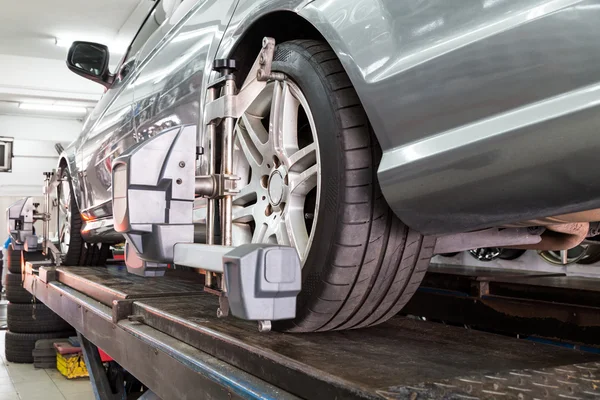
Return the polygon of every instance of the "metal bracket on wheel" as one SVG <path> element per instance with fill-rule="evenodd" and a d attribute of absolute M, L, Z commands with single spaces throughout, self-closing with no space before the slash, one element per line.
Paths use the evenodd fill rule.
<path fill-rule="evenodd" d="M 236 247 L 216 246 L 201 244 L 176 244 L 174 251 L 174 260 L 176 264 L 224 274 L 228 308 L 234 316 L 248 320 L 265 321 L 290 319 L 295 317 L 296 307 L 296 297 L 301 289 L 301 262 L 295 249 L 291 247 L 265 244 L 247 244 Z M 221 316 L 226 316 L 227 305 L 220 302 L 221 310 Z"/>
<path fill-rule="evenodd" d="M 126 237 L 126 263 L 129 272 L 145 276 L 163 275 L 168 263 L 206 270 L 205 290 L 219 296 L 219 318 L 231 314 L 242 319 L 259 321 L 259 331 L 270 331 L 271 321 L 295 318 L 296 298 L 301 288 L 301 262 L 296 250 L 291 247 L 262 244 L 248 244 L 232 248 L 232 219 L 233 195 L 238 192 L 235 183 L 238 179 L 233 170 L 233 146 L 235 121 L 259 95 L 269 80 L 283 78 L 270 70 L 276 42 L 265 37 L 262 50 L 239 94 L 235 85 L 235 62 L 231 60 L 215 60 L 214 69 L 223 75 L 209 86 L 205 115 L 205 136 L 209 138 L 208 155 L 208 175 L 195 177 L 196 131 L 194 126 L 171 129 L 137 145 L 114 161 L 112 171 L 114 228 Z M 193 202 L 196 194 L 207 198 L 207 244 L 193 243 Z M 220 200 L 221 245 L 215 245 L 216 199 Z M 218 288 L 213 286 L 213 272 L 217 277 Z M 221 158 L 217 157 L 216 147 L 221 148 Z M 221 168 L 217 171 L 217 162 L 220 158 Z"/>
<path fill-rule="evenodd" d="M 219 121 L 224 118 L 239 118 L 248 108 L 266 86 L 268 81 L 275 80 L 284 80 L 286 76 L 280 73 L 272 73 L 271 68 L 273 59 L 275 43 L 275 39 L 267 37 L 263 39 L 263 46 L 249 73 L 240 90 L 236 93 L 225 93 L 223 96 L 211 98 L 210 95 L 205 105 L 204 118 L 205 127 L 216 121 Z M 209 91 L 215 89 L 210 87 Z"/>
<path fill-rule="evenodd" d="M 37 237 L 33 233 L 33 228 L 35 208 L 31 197 L 27 197 L 19 200 L 8 207 L 6 214 L 9 234 L 11 238 L 14 250 L 23 250 L 26 244 L 30 247 L 35 247 L 37 244 Z"/>
<path fill-rule="evenodd" d="M 272 63 L 274 55 L 275 49 L 275 39 L 268 37 L 263 38 L 262 47 L 261 51 L 259 55 L 258 60 L 260 66 L 257 72 L 256 77 L 258 81 L 265 82 L 272 80 L 285 80 L 285 75 L 281 73 L 272 73 Z"/>

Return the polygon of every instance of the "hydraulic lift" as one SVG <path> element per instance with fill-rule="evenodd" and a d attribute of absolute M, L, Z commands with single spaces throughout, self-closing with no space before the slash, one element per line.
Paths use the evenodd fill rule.
<path fill-rule="evenodd" d="M 50 261 L 28 262 L 23 270 L 23 286 L 78 331 L 96 394 L 99 400 L 125 398 L 127 381 L 123 373 L 106 373 L 98 353 L 98 346 L 148 389 L 142 399 L 252 398 L 261 399 L 325 399 L 512 398 L 521 400 L 543 398 L 596 399 L 600 397 L 600 355 L 570 350 L 399 316 L 377 327 L 357 331 L 294 335 L 271 332 L 271 321 L 295 318 L 296 296 L 301 291 L 301 262 L 293 247 L 258 244 L 232 246 L 232 199 L 237 190 L 232 166 L 234 123 L 270 80 L 286 79 L 271 69 L 275 40 L 266 37 L 259 55 L 240 91 L 235 87 L 234 60 L 216 60 L 214 67 L 220 76 L 209 85 L 200 135 L 196 126 L 175 127 L 138 143 L 113 161 L 112 194 L 114 228 L 126 238 L 125 266 L 111 265 L 105 268 L 62 267 L 60 250 L 49 240 L 50 193 L 59 182 L 62 173 L 46 174 L 44 211 L 40 213 L 29 198 L 14 204 L 8 211 L 9 229 L 15 243 L 27 252 L 42 250 Z M 477 247 L 539 243 L 544 227 L 496 229 L 441 237 L 435 242 L 437 254 Z M 206 243 L 194 243 L 193 203 L 197 196 L 207 198 Z M 198 155 L 207 153 L 207 175 L 197 175 Z M 36 220 L 44 221 L 41 246 L 32 226 Z M 168 269 L 173 264 L 193 270 Z M 224 318 L 230 313 L 240 319 Z M 192 269 L 204 269 L 204 275 Z M 222 163 L 218 174 L 217 159 Z"/>
<path fill-rule="evenodd" d="M 596 399 L 600 397 L 600 355 L 572 350 L 503 336 L 399 316 L 379 326 L 362 330 L 296 335 L 273 332 L 259 333 L 254 323 L 237 319 L 219 319 L 215 313 L 219 298 L 205 292 L 202 276 L 170 269 L 162 278 L 144 278 L 126 273 L 125 266 L 91 267 L 57 267 L 28 262 L 24 272 L 24 287 L 68 322 L 81 334 L 86 356 L 98 399 L 115 399 L 100 363 L 96 346 L 101 348 L 161 399 L 233 398 L 280 399 L 411 399 L 432 398 L 473 399 L 480 398 L 531 399 L 559 398 L 570 399 Z"/>

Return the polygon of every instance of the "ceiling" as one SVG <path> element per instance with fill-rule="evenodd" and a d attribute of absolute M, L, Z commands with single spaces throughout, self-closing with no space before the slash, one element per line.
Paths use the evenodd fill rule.
<path fill-rule="evenodd" d="M 92 108 L 103 92 L 103 88 L 71 73 L 67 68 L 64 62 L 70 43 L 75 40 L 99 42 L 108 46 L 111 53 L 111 64 L 113 68 L 122 57 L 130 42 L 154 3 L 153 0 L 0 0 L 0 114 L 52 116 L 52 112 L 24 110 L 19 108 L 20 102 L 47 103 L 68 101 L 82 107 Z M 63 46 L 57 45 L 57 39 L 67 43 Z M 76 117 L 61 112 L 60 117 Z"/>
<path fill-rule="evenodd" d="M 119 39 L 123 42 L 118 44 L 126 46 L 140 23 L 128 24 L 129 18 L 135 18 L 136 9 L 141 15 L 146 12 L 142 10 L 149 7 L 154 0 L 98 0 L 94 1 L 80 0 L 0 0 L 0 36 L 2 40 L 0 44 L 0 54 L 7 54 L 56 59 L 65 59 L 67 49 L 56 46 L 56 38 L 75 40 L 102 41 L 110 47 Z"/>

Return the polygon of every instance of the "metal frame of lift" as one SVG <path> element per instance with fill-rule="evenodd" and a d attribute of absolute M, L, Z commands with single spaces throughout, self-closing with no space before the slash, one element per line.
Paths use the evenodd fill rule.
<path fill-rule="evenodd" d="M 595 377 L 600 373 L 600 355 L 575 351 L 446 325 L 396 317 L 380 326 L 368 329 L 322 334 L 291 335 L 277 332 L 259 333 L 250 321 L 219 319 L 213 312 L 218 302 L 216 297 L 203 291 L 203 283 L 187 278 L 175 277 L 168 273 L 152 282 L 163 285 L 147 288 L 143 283 L 149 279 L 129 274 L 122 268 L 51 267 L 43 264 L 27 263 L 24 272 L 24 287 L 69 323 L 79 332 L 98 400 L 117 398 L 108 387 L 96 346 L 102 349 L 152 391 L 147 395 L 165 400 L 206 398 L 285 399 L 312 398 L 365 399 L 452 398 L 472 399 L 500 396 L 505 399 L 562 398 L 597 399 L 600 393 Z"/>
<path fill-rule="evenodd" d="M 110 307 L 60 282 L 60 267 L 27 263 L 23 275 L 23 286 L 75 328 L 79 334 L 94 388 L 98 400 L 116 399 L 108 387 L 98 355 L 98 346 L 110 355 L 124 368 L 133 374 L 161 399 L 197 399 L 199 389 L 210 398 L 254 398 L 289 399 L 295 398 L 268 384 L 160 331 L 139 322 L 131 315 L 132 299 L 115 300 Z"/>
<path fill-rule="evenodd" d="M 192 125 L 172 128 L 133 146 L 112 162 L 112 199 L 114 228 L 126 238 L 125 259 L 129 273 L 145 276 L 163 276 L 169 263 L 200 269 L 205 273 L 206 291 L 219 296 L 218 316 L 224 317 L 229 315 L 258 322 L 259 331 L 270 331 L 271 321 L 295 318 L 296 298 L 301 289 L 301 262 L 294 248 L 285 246 L 254 244 L 233 247 L 232 228 L 233 197 L 238 191 L 235 183 L 239 180 L 233 168 L 233 154 L 235 121 L 246 111 L 271 80 L 286 80 L 286 75 L 271 70 L 275 47 L 275 39 L 264 37 L 262 47 L 241 88 L 236 89 L 235 60 L 216 60 L 213 68 L 220 76 L 209 84 L 199 135 L 197 127 Z M 44 193 L 45 197 L 44 212 L 38 213 L 30 198 L 15 204 L 9 212 L 10 230 L 15 243 L 24 243 L 24 251 L 36 251 L 38 239 L 33 233 L 33 222 L 43 220 L 42 251 L 60 266 L 61 254 L 48 238 L 51 202 L 50 193 L 60 184 L 62 173 L 45 173 Z M 491 229 L 483 231 L 437 237 L 435 253 L 444 253 L 478 247 L 521 245 L 540 242 L 544 227 Z M 206 243 L 194 243 L 193 203 L 197 196 L 207 199 L 206 226 Z M 195 176 L 200 154 L 207 160 L 207 175 Z M 221 243 L 216 243 L 217 204 L 219 213 Z M 207 147 L 198 146 L 199 138 L 207 138 L 201 143 Z M 220 157 L 216 156 L 220 142 Z M 219 158 L 222 164 L 217 168 Z"/>
<path fill-rule="evenodd" d="M 214 67 L 222 75 L 210 84 L 202 127 L 208 138 L 208 176 L 195 176 L 197 127 L 178 127 L 140 143 L 117 159 L 113 165 L 113 202 L 116 229 L 127 238 L 128 269 L 136 274 L 115 272 L 119 282 L 149 286 L 137 295 L 109 288 L 114 276 L 106 276 L 104 270 L 60 267 L 61 252 L 49 241 L 50 193 L 60 182 L 60 173 L 46 174 L 44 211 L 39 214 L 29 198 L 11 209 L 11 234 L 17 234 L 25 252 L 39 250 L 32 226 L 36 220 L 44 221 L 42 249 L 54 262 L 27 263 L 23 273 L 24 287 L 78 330 L 99 400 L 119 397 L 109 392 L 97 353 L 97 345 L 152 390 L 146 395 L 166 399 L 196 399 L 200 389 L 207 398 L 348 398 L 361 399 L 430 397 L 456 395 L 463 398 L 484 397 L 490 390 L 505 393 L 503 399 L 547 389 L 547 371 L 538 377 L 527 368 L 545 369 L 568 363 L 567 374 L 600 369 L 596 357 L 547 349 L 538 355 L 526 345 L 481 333 L 468 333 L 480 346 L 457 353 L 463 344 L 462 331 L 453 331 L 452 351 L 446 352 L 449 340 L 437 346 L 442 329 L 446 335 L 448 327 L 428 325 L 426 334 L 416 334 L 410 322 L 391 322 L 365 331 L 297 336 L 269 332 L 272 320 L 294 318 L 296 296 L 300 290 L 300 263 L 293 247 L 255 245 L 232 247 L 232 197 L 236 191 L 232 162 L 235 119 L 243 113 L 269 80 L 286 79 L 283 75 L 271 71 L 275 41 L 267 37 L 242 89 L 236 90 L 232 60 L 218 60 Z M 497 245 L 539 243 L 543 228 L 513 228 L 447 236 L 437 239 L 436 253 Z M 207 244 L 193 243 L 192 205 L 196 195 L 207 198 Z M 206 270 L 204 283 L 160 277 L 169 262 Z M 574 384 L 560 374 L 568 384 L 554 388 L 552 393 L 597 398 L 600 389 L 581 380 Z M 162 166 L 154 169 L 156 180 L 148 181 L 153 172 L 143 168 L 150 153 Z M 148 198 L 166 206 L 154 215 L 144 206 Z M 216 210 L 219 201 L 221 244 L 216 245 Z M 513 367 L 530 378 L 513 383 Z M 396 366 L 397 355 L 412 356 L 408 365 Z M 221 171 L 217 174 L 217 142 L 221 140 Z M 518 349 L 507 358 L 502 358 L 502 346 Z M 249 321 L 258 321 L 260 333 L 249 327 Z M 221 321 L 230 312 L 241 320 Z M 407 347 L 407 335 L 420 336 Z M 452 363 L 452 357 L 464 357 L 460 363 Z M 162 282 L 163 286 L 152 287 L 152 283 Z M 427 338 L 435 332 L 435 341 Z"/>

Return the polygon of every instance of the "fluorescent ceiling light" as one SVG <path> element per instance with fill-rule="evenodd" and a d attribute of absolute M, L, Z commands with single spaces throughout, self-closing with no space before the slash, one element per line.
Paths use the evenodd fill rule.
<path fill-rule="evenodd" d="M 45 111 L 62 113 L 86 114 L 88 110 L 84 107 L 80 107 L 51 104 L 25 103 L 20 103 L 19 106 L 20 109 L 28 110 L 41 111 Z"/>
<path fill-rule="evenodd" d="M 60 38 L 55 38 L 55 43 L 58 47 L 69 48 L 70 48 L 74 40 L 70 39 Z"/>
<path fill-rule="evenodd" d="M 129 42 L 119 41 L 111 41 L 106 39 L 98 38 L 94 38 L 85 37 L 78 39 L 80 40 L 98 43 L 107 45 L 112 53 L 117 54 L 124 54 L 129 46 Z M 55 42 L 56 46 L 63 48 L 69 49 L 75 40 L 68 38 L 62 38 L 56 37 Z"/>

